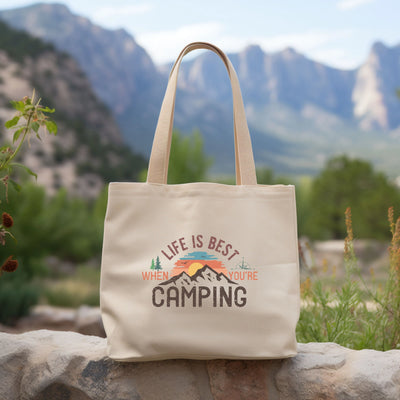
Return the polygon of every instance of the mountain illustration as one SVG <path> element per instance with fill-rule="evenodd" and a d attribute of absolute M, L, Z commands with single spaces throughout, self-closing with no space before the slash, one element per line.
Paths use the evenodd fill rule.
<path fill-rule="evenodd" d="M 159 284 L 162 285 L 166 285 L 173 284 L 176 286 L 187 286 L 191 285 L 192 281 L 192 279 L 186 272 L 182 272 L 182 273 L 173 277 L 168 280 L 161 283 Z"/>
<path fill-rule="evenodd" d="M 237 285 L 237 283 L 229 279 L 222 273 L 217 273 L 211 268 L 207 265 L 197 271 L 194 275 L 190 276 L 185 272 L 173 277 L 170 279 L 159 284 L 162 285 L 168 285 L 172 284 L 176 286 L 188 286 L 194 283 L 203 284 L 216 283 L 223 284 L 225 283 Z"/>

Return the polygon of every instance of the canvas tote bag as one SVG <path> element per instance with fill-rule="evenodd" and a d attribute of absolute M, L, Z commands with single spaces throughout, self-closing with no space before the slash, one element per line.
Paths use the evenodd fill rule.
<path fill-rule="evenodd" d="M 211 44 L 196 42 L 184 48 L 172 69 L 162 106 L 155 134 L 146 183 L 110 183 L 105 224 L 101 277 L 101 310 L 108 343 L 108 353 L 111 358 L 121 361 L 140 361 L 178 358 L 201 359 L 229 358 L 242 359 L 285 358 L 296 354 L 295 330 L 299 315 L 299 277 L 295 194 L 293 185 L 257 185 L 252 149 L 238 79 L 232 64 L 222 51 Z M 209 183 L 167 184 L 167 177 L 178 72 L 183 57 L 191 51 L 199 48 L 212 50 L 221 58 L 227 68 L 232 85 L 236 166 L 236 185 Z"/>

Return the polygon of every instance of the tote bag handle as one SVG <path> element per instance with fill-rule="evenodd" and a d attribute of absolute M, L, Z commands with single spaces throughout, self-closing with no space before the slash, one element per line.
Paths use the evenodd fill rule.
<path fill-rule="evenodd" d="M 164 99 L 161 108 L 153 142 L 149 165 L 147 182 L 165 184 L 167 183 L 168 170 L 172 133 L 177 83 L 179 68 L 183 57 L 190 52 L 197 49 L 207 49 L 212 51 L 218 55 L 224 63 L 227 69 L 231 83 L 233 99 L 234 132 L 235 146 L 235 158 L 236 180 L 237 185 L 257 185 L 254 160 L 250 135 L 247 124 L 239 82 L 233 66 L 225 54 L 217 47 L 209 43 L 203 42 L 195 42 L 186 46 L 179 55 L 171 71 Z"/>

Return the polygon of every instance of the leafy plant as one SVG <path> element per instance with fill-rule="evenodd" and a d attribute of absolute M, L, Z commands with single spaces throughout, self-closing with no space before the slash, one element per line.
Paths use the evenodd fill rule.
<path fill-rule="evenodd" d="M 35 134 L 38 139 L 41 140 L 39 133 L 40 127 L 45 127 L 49 133 L 57 135 L 57 124 L 46 115 L 48 113 L 54 113 L 55 110 L 40 105 L 41 99 L 35 100 L 35 92 L 33 92 L 32 98 L 26 97 L 20 101 L 12 101 L 11 104 L 17 112 L 13 118 L 5 123 L 5 128 L 14 130 L 12 142 L 16 145 L 15 149 L 7 145 L 0 147 L 0 173 L 6 175 L 1 178 L 4 184 L 12 183 L 15 188 L 19 190 L 19 185 L 14 181 L 10 177 L 14 167 L 20 167 L 26 170 L 28 173 L 36 178 L 38 176 L 27 167 L 14 161 L 15 158 L 19 153 L 26 139 L 29 143 L 31 135 Z"/>
<path fill-rule="evenodd" d="M 51 134 L 57 134 L 57 125 L 46 114 L 56 111 L 47 107 L 43 107 L 40 103 L 41 99 L 35 100 L 35 90 L 31 97 L 25 97 L 20 101 L 12 101 L 11 103 L 17 114 L 10 120 L 5 123 L 5 127 L 14 131 L 12 142 L 14 147 L 7 145 L 0 146 L 0 180 L 5 185 L 6 193 L 6 199 L 8 202 L 8 186 L 10 182 L 17 191 L 21 189 L 20 185 L 10 177 L 15 167 L 22 168 L 29 174 L 36 178 L 37 176 L 34 172 L 25 165 L 15 162 L 14 160 L 20 152 L 25 141 L 30 142 L 30 136 L 34 133 L 40 141 L 39 128 L 44 127 Z M 2 213 L 2 223 L 0 226 L 0 241 L 3 246 L 7 245 L 4 237 L 9 236 L 14 237 L 9 230 L 13 225 L 13 219 L 9 213 Z M 3 272 L 14 272 L 18 266 L 18 261 L 13 259 L 13 255 L 8 257 L 0 268 L 0 277 Z"/>
<path fill-rule="evenodd" d="M 390 259 L 389 275 L 385 287 L 367 284 L 360 270 L 354 250 L 354 241 L 351 210 L 347 207 L 345 217 L 347 234 L 344 246 L 345 276 L 343 284 L 333 291 L 319 276 L 307 277 L 301 285 L 302 300 L 303 304 L 297 330 L 297 337 L 300 342 L 308 342 L 312 341 L 323 342 L 331 341 L 350 348 L 357 349 L 369 348 L 379 350 L 399 348 L 400 342 L 400 216 L 395 223 L 393 208 L 389 208 L 389 222 L 392 239 L 389 249 Z"/>
<path fill-rule="evenodd" d="M 389 224 L 392 237 L 389 249 L 390 263 L 389 276 L 384 293 L 381 297 L 377 299 L 379 315 L 384 337 L 382 348 L 400 348 L 400 216 L 395 222 L 393 207 L 390 207 L 388 214 Z"/>
<path fill-rule="evenodd" d="M 26 166 L 15 161 L 26 140 L 29 144 L 32 133 L 40 140 L 40 128 L 44 128 L 51 134 L 57 134 L 57 124 L 46 115 L 55 111 L 40 104 L 40 99 L 36 100 L 34 91 L 31 97 L 25 97 L 20 101 L 12 101 L 11 103 L 16 112 L 13 118 L 5 123 L 6 128 L 14 131 L 11 145 L 6 144 L 0 147 L 0 181 L 5 185 L 5 198 L 0 203 L 4 207 L 11 206 L 8 202 L 9 184 L 16 190 L 20 192 L 21 186 L 11 177 L 15 168 L 21 168 L 36 178 L 36 174 Z M 39 298 L 39 290 L 36 285 L 26 282 L 26 271 L 17 271 L 12 277 L 8 277 L 0 282 L 0 323 L 11 323 L 17 318 L 27 314 L 30 307 L 36 304 Z M 5 253 L 6 258 L 0 269 L 0 276 L 5 272 L 16 272 L 19 263 L 10 252 L 10 244 L 5 242 L 7 236 L 15 239 L 9 228 L 14 227 L 14 219 L 9 212 L 3 212 L 0 228 L 0 242 L 3 246 L 1 253 Z M 0 41 L 8 40 L 3 36 Z M 0 32 L 4 25 L 0 24 Z M 11 248 L 17 243 L 11 244 Z"/>

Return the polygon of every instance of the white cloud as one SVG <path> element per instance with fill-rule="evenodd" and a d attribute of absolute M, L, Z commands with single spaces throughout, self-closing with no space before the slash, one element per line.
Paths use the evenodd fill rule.
<path fill-rule="evenodd" d="M 346 53 L 343 48 L 339 48 L 333 47 L 334 48 L 329 48 L 317 50 L 309 54 L 313 60 L 329 65 L 329 66 L 341 69 L 353 69 L 359 67 L 360 61 Z"/>
<path fill-rule="evenodd" d="M 337 3 L 337 7 L 341 10 L 347 10 L 356 8 L 375 1 L 376 0 L 342 0 Z"/>
<path fill-rule="evenodd" d="M 263 37 L 255 38 L 254 43 L 258 44 L 266 51 L 279 51 L 285 48 L 290 47 L 312 59 L 330 66 L 343 69 L 351 69 L 357 67 L 360 62 L 352 53 L 347 53 L 345 44 L 356 31 L 352 29 L 344 29 L 342 30 L 313 30 L 298 33 L 268 37 Z"/>
<path fill-rule="evenodd" d="M 349 69 L 356 67 L 358 63 L 351 55 L 350 57 L 341 45 L 343 41 L 348 39 L 355 31 L 349 29 L 347 30 L 338 30 L 326 31 L 316 30 L 304 32 L 273 36 L 263 36 L 247 38 L 246 40 L 238 37 L 220 37 L 221 47 L 229 52 L 236 52 L 242 49 L 247 45 L 252 44 L 259 44 L 265 52 L 275 52 L 280 51 L 288 47 L 292 47 L 297 51 L 306 55 L 306 56 L 318 61 L 338 68 Z"/>
<path fill-rule="evenodd" d="M 353 30 L 348 29 L 344 30 L 338 30 L 328 31 L 316 30 L 290 34 L 267 37 L 256 38 L 257 42 L 267 51 L 276 51 L 286 47 L 292 47 L 301 52 L 306 52 L 318 49 L 326 46 L 330 43 L 347 38 L 353 33 Z"/>
<path fill-rule="evenodd" d="M 224 25 L 217 22 L 209 22 L 183 26 L 173 30 L 168 30 L 144 33 L 136 36 L 137 42 L 146 49 L 157 64 L 161 64 L 173 61 L 185 45 L 193 41 L 207 41 L 215 44 L 228 53 L 241 51 L 249 44 L 258 44 L 267 52 L 280 51 L 287 47 L 291 47 L 311 58 L 335 67 L 347 69 L 357 67 L 357 62 L 353 57 L 349 57 L 340 44 L 353 34 L 355 30 L 311 30 L 304 32 L 273 36 L 238 36 L 226 34 Z M 196 56 L 195 52 L 192 56 Z"/>
<path fill-rule="evenodd" d="M 179 53 L 186 44 L 195 41 L 207 41 L 218 45 L 217 38 L 220 37 L 223 28 L 221 24 L 216 22 L 207 22 L 205 23 L 201 23 L 183 26 L 180 27 L 174 30 L 167 30 L 151 32 L 136 35 L 137 42 L 145 48 L 150 54 L 155 62 L 159 64 L 171 61 L 177 57 Z"/>
<path fill-rule="evenodd" d="M 123 18 L 146 14 L 152 10 L 153 10 L 154 6 L 149 3 L 137 3 L 139 4 L 123 5 L 120 6 L 116 5 L 112 7 L 108 6 L 98 8 L 91 17 L 94 20 L 99 23 L 103 23 L 108 24 L 110 20 L 116 20 L 122 17 Z"/>

